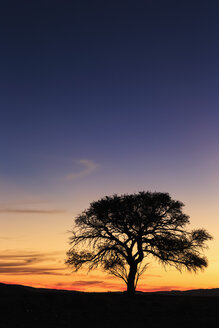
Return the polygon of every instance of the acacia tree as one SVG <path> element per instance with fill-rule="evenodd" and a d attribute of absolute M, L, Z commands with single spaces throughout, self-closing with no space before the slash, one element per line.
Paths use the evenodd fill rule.
<path fill-rule="evenodd" d="M 141 192 L 137 194 L 126 194 L 121 196 L 115 195 L 105 197 L 90 204 L 90 207 L 79 215 L 75 221 L 76 226 L 73 230 L 70 239 L 71 248 L 67 253 L 66 263 L 76 271 L 84 265 L 88 265 L 88 269 L 91 270 L 100 266 L 106 271 L 124 280 L 127 286 L 127 293 L 133 296 L 139 278 L 146 268 L 148 263 L 144 263 L 147 256 L 152 256 L 165 265 L 172 265 L 180 271 L 184 268 L 195 272 L 199 269 L 207 268 L 207 259 L 203 256 L 202 251 L 206 246 L 206 242 L 212 238 L 210 234 L 204 229 L 200 229 L 189 231 L 184 227 L 189 223 L 189 216 L 182 212 L 183 203 L 172 199 L 168 193 L 150 192 Z"/>

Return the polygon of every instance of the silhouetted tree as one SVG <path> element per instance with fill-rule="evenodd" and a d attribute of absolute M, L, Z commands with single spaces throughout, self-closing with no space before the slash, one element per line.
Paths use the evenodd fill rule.
<path fill-rule="evenodd" d="M 206 230 L 200 229 L 189 231 L 185 230 L 185 225 L 189 223 L 189 217 L 182 212 L 183 202 L 172 200 L 168 193 L 150 192 L 139 192 L 141 193 L 120 196 L 116 195 L 103 198 L 90 204 L 90 207 L 77 217 L 75 221 L 76 225 L 76 230 L 73 229 L 70 241 L 71 247 L 67 254 L 66 263 L 76 271 L 81 268 L 82 265 L 87 264 L 90 271 L 100 266 L 106 271 L 124 280 L 127 285 L 127 293 L 131 295 L 135 293 L 136 285 L 141 274 L 145 271 L 147 264 L 144 260 L 151 255 L 164 265 L 172 265 L 181 271 L 184 268 L 194 272 L 207 266 L 207 260 L 201 253 L 206 246 L 206 242 L 212 238 Z"/>

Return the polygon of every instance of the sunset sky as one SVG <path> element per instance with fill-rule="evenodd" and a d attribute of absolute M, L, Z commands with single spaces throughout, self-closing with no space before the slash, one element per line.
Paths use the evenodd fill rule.
<path fill-rule="evenodd" d="M 71 289 L 87 291 L 121 290 L 125 288 L 123 282 L 99 270 L 88 273 L 85 269 L 73 274 L 64 264 L 65 254 L 69 247 L 68 243 L 75 216 L 88 207 L 90 203 L 106 195 L 132 193 L 144 190 L 169 192 L 173 199 L 181 200 L 185 205 L 184 210 L 190 217 L 191 225 L 187 228 L 206 228 L 215 238 L 208 243 L 209 248 L 205 253 L 209 261 L 209 266 L 205 271 L 194 274 L 184 272 L 180 273 L 172 268 L 166 270 L 152 259 L 149 267 L 138 286 L 139 290 L 156 290 L 206 288 L 219 288 L 219 216 L 218 212 L 219 196 L 219 41 L 219 5 L 218 1 L 187 0 L 183 1 L 169 0 L 110 1 L 82 0 L 2 0 L 0 6 L 1 52 L 0 93 L 0 282 L 22 284 L 39 287 Z"/>

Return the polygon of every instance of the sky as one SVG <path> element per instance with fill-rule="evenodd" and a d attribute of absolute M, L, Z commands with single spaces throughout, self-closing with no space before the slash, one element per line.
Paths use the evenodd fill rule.
<path fill-rule="evenodd" d="M 218 1 L 170 0 L 109 1 L 35 0 L 28 1 L 2 0 L 0 6 L 0 199 L 0 281 L 49 288 L 63 288 L 90 291 L 121 290 L 125 288 L 123 282 L 99 270 L 87 274 L 86 269 L 73 274 L 64 263 L 71 230 L 76 216 L 89 206 L 91 202 L 107 195 L 139 192 L 143 190 L 169 192 L 172 198 L 185 203 L 184 212 L 190 216 L 191 225 L 187 228 L 206 228 L 214 237 L 205 253 L 209 261 L 209 266 L 205 271 L 197 274 L 180 273 L 172 268 L 165 270 L 152 260 L 147 271 L 139 283 L 139 290 L 158 290 L 204 288 L 219 288 L 219 222 L 218 218 L 219 152 L 218 142 L 219 138 L 219 64 L 218 22 L 219 6 Z"/>

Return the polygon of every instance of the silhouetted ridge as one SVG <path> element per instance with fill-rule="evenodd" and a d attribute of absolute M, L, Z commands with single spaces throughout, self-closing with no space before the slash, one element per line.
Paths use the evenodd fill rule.
<path fill-rule="evenodd" d="M 219 297 L 219 288 L 215 288 L 211 289 L 198 289 L 182 291 L 178 290 L 165 291 L 161 291 L 155 292 L 156 294 L 165 295 L 171 295 L 194 296 L 215 296 Z"/>
<path fill-rule="evenodd" d="M 169 327 L 179 328 L 183 327 L 202 327 L 207 325 L 212 328 L 218 322 L 219 316 L 218 312 L 219 296 L 218 298 L 219 289 L 203 290 L 195 290 L 183 292 L 178 291 L 146 293 L 137 292 L 135 297 L 129 297 L 124 293 L 89 293 L 72 291 L 36 288 L 25 286 L 0 284 L 0 327 L 5 328 L 70 328 L 78 325 L 83 326 L 107 328 L 132 326 L 136 328 L 149 327 L 156 328 L 161 326 L 167 322 Z M 200 293 L 198 296 L 192 293 Z"/>

